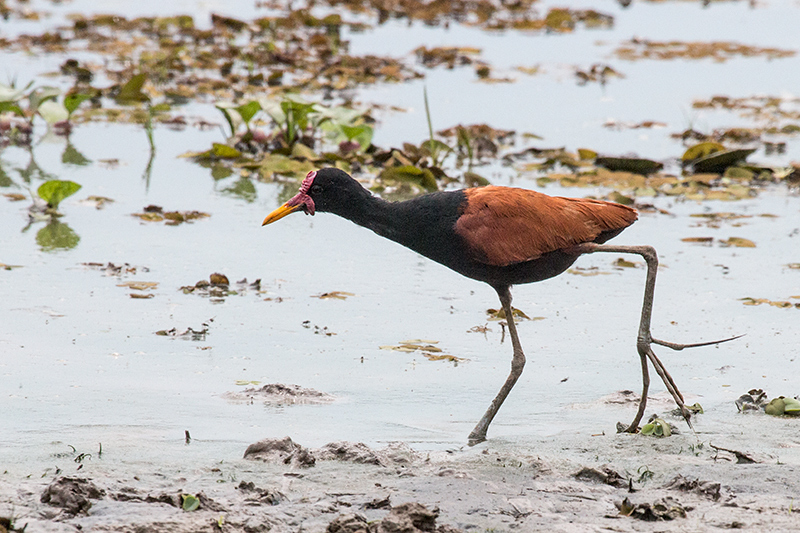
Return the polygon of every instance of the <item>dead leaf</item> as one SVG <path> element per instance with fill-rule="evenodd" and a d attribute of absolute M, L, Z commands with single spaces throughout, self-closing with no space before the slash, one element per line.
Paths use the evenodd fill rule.
<path fill-rule="evenodd" d="M 158 282 L 140 281 L 126 281 L 116 285 L 119 287 L 126 287 L 135 290 L 143 291 L 146 290 L 154 289 L 158 286 Z"/>
<path fill-rule="evenodd" d="M 738 237 L 731 237 L 725 241 L 720 241 L 720 244 L 724 246 L 731 246 L 749 248 L 755 248 L 756 244 L 750 240 Z"/>
<path fill-rule="evenodd" d="M 330 299 L 345 300 L 351 296 L 355 296 L 355 294 L 353 293 L 342 291 L 333 291 L 329 292 L 323 293 L 319 295 L 311 296 L 321 299 Z"/>

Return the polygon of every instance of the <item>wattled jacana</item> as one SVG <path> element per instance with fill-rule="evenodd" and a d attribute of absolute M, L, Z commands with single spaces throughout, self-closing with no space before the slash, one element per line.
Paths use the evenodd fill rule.
<path fill-rule="evenodd" d="M 647 278 L 637 342 L 643 376 L 643 391 L 636 416 L 626 431 L 636 432 L 645 410 L 649 385 L 648 358 L 662 379 L 689 424 L 690 414 L 673 380 L 651 348 L 652 342 L 675 349 L 716 344 L 722 341 L 692 344 L 678 344 L 657 340 L 650 335 L 650 323 L 658 260 L 656 252 L 651 246 L 612 246 L 603 244 L 637 220 L 637 211 L 627 206 L 598 200 L 552 197 L 526 189 L 492 186 L 428 194 L 404 202 L 388 202 L 374 196 L 349 175 L 339 169 L 327 168 L 310 172 L 303 181 L 299 193 L 266 217 L 263 226 L 299 210 L 313 216 L 316 211 L 336 214 L 405 246 L 470 278 L 488 283 L 497 291 L 506 317 L 513 348 L 513 356 L 510 375 L 468 438 L 471 445 L 485 440 L 488 427 L 523 370 L 525 357 L 519 341 L 512 312 L 510 285 L 546 280 L 563 272 L 582 254 L 599 252 L 630 253 L 641 255 L 647 263 Z"/>

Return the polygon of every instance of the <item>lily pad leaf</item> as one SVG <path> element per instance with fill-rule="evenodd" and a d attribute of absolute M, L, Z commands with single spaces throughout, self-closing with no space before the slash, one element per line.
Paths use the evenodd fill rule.
<path fill-rule="evenodd" d="M 671 429 L 669 423 L 660 418 L 653 418 L 649 423 L 644 425 L 640 431 L 641 435 L 650 435 L 660 437 L 669 437 L 671 434 Z"/>
<path fill-rule="evenodd" d="M 236 159 L 242 156 L 242 152 L 233 147 L 220 143 L 213 143 L 211 149 L 204 152 L 188 154 L 185 154 L 185 156 L 193 157 L 200 160 L 229 159 Z"/>
<path fill-rule="evenodd" d="M 148 76 L 144 73 L 139 74 L 135 75 L 121 87 L 115 98 L 116 101 L 121 104 L 130 104 L 140 102 L 145 102 L 151 99 L 141 91 Z"/>
<path fill-rule="evenodd" d="M 682 242 L 695 243 L 710 245 L 714 241 L 713 237 L 688 237 L 680 239 Z"/>
<path fill-rule="evenodd" d="M 349 141 L 353 141 L 358 143 L 362 150 L 366 150 L 371 144 L 374 134 L 374 130 L 370 125 L 362 124 L 357 126 L 341 125 L 341 129 L 342 131 Z"/>
<path fill-rule="evenodd" d="M 639 158 L 603 157 L 597 157 L 594 164 L 613 171 L 625 171 L 645 175 L 653 173 L 663 168 L 663 164 L 652 160 Z"/>
<path fill-rule="evenodd" d="M 756 244 L 752 241 L 744 238 L 736 237 L 731 237 L 725 241 L 721 241 L 722 246 L 731 246 L 740 247 L 755 248 Z"/>
<path fill-rule="evenodd" d="M 200 500 L 196 496 L 189 494 L 181 494 L 182 504 L 182 510 L 189 512 L 197 510 L 200 506 Z"/>
<path fill-rule="evenodd" d="M 411 182 L 416 184 L 428 191 L 434 191 L 439 189 L 433 174 L 429 169 L 416 167 L 412 165 L 404 165 L 406 166 L 392 167 L 383 170 L 379 176 L 380 180 L 393 180 L 403 182 Z"/>
<path fill-rule="evenodd" d="M 75 193 L 81 188 L 81 184 L 66 180 L 49 180 L 41 185 L 37 191 L 38 195 L 47 202 L 52 209 L 57 209 L 61 201 Z"/>
<path fill-rule="evenodd" d="M 32 92 L 29 97 L 29 108 L 31 111 L 36 112 L 44 102 L 57 98 L 61 93 L 60 89 L 53 87 L 40 87 Z"/>
<path fill-rule="evenodd" d="M 330 291 L 332 292 L 327 292 L 316 296 L 317 298 L 322 299 L 329 299 L 346 300 L 350 296 L 355 296 L 355 294 L 350 292 L 342 291 Z"/>
<path fill-rule="evenodd" d="M 50 125 L 65 121 L 69 118 L 69 113 L 63 104 L 54 100 L 47 100 L 40 104 L 37 110 L 38 114 Z"/>
<path fill-rule="evenodd" d="M 785 403 L 783 397 L 779 397 L 771 400 L 768 405 L 765 406 L 765 413 L 772 416 L 782 416 L 785 412 Z"/>
<path fill-rule="evenodd" d="M 119 287 L 126 287 L 135 290 L 143 291 L 157 288 L 159 282 L 141 281 L 128 281 L 116 285 Z"/>
<path fill-rule="evenodd" d="M 91 95 L 83 93 L 72 93 L 74 94 L 69 94 L 64 97 L 64 106 L 70 117 L 76 109 L 80 106 L 80 104 L 86 100 L 91 99 Z"/>
<path fill-rule="evenodd" d="M 487 315 L 489 316 L 489 320 L 506 320 L 506 315 L 504 309 L 495 309 L 491 308 L 486 310 Z M 535 317 L 532 319 L 526 314 L 522 311 L 516 308 L 512 307 L 512 313 L 513 317 L 517 320 L 523 319 L 530 320 L 539 320 L 543 317 Z"/>
<path fill-rule="evenodd" d="M 724 151 L 725 148 L 722 144 L 714 142 L 704 142 L 694 145 L 686 150 L 682 157 L 682 162 L 690 162 L 712 154 L 718 152 Z"/>
<path fill-rule="evenodd" d="M 722 173 L 729 167 L 746 160 L 748 156 L 756 151 L 755 149 L 739 149 L 735 150 L 727 150 L 716 152 L 704 157 L 699 158 L 692 163 L 693 171 L 697 173 Z"/>
<path fill-rule="evenodd" d="M 261 106 L 258 101 L 253 100 L 245 104 L 239 106 L 234 109 L 238 112 L 245 124 L 248 124 L 257 112 L 261 110 Z"/>

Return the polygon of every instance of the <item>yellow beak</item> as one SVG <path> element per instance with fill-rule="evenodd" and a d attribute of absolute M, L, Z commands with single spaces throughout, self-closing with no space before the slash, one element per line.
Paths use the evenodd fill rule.
<path fill-rule="evenodd" d="M 262 226 L 272 223 L 296 211 L 303 209 L 303 203 L 291 206 L 286 203 L 281 206 L 269 214 L 263 221 Z"/>

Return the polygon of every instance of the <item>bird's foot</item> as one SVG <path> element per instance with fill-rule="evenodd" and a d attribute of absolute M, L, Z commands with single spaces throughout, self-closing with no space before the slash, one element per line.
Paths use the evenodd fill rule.
<path fill-rule="evenodd" d="M 468 438 L 468 446 L 472 447 L 483 442 L 487 440 L 486 434 L 484 431 L 481 435 L 479 432 L 473 431 Z"/>
<path fill-rule="evenodd" d="M 737 339 L 744 335 L 740 335 L 720 340 L 686 344 L 668 342 L 656 339 L 648 335 L 649 338 L 640 338 L 637 343 L 637 348 L 642 359 L 642 365 L 644 389 L 636 416 L 625 432 L 634 433 L 638 432 L 638 426 L 644 414 L 647 398 L 647 393 L 649 386 L 649 377 L 647 371 L 647 360 L 650 361 L 676 403 L 683 417 L 690 429 L 694 430 L 691 420 L 692 413 L 685 405 L 683 397 L 673 379 L 651 347 L 651 344 L 657 344 L 678 351 L 685 349 L 719 344 Z"/>

